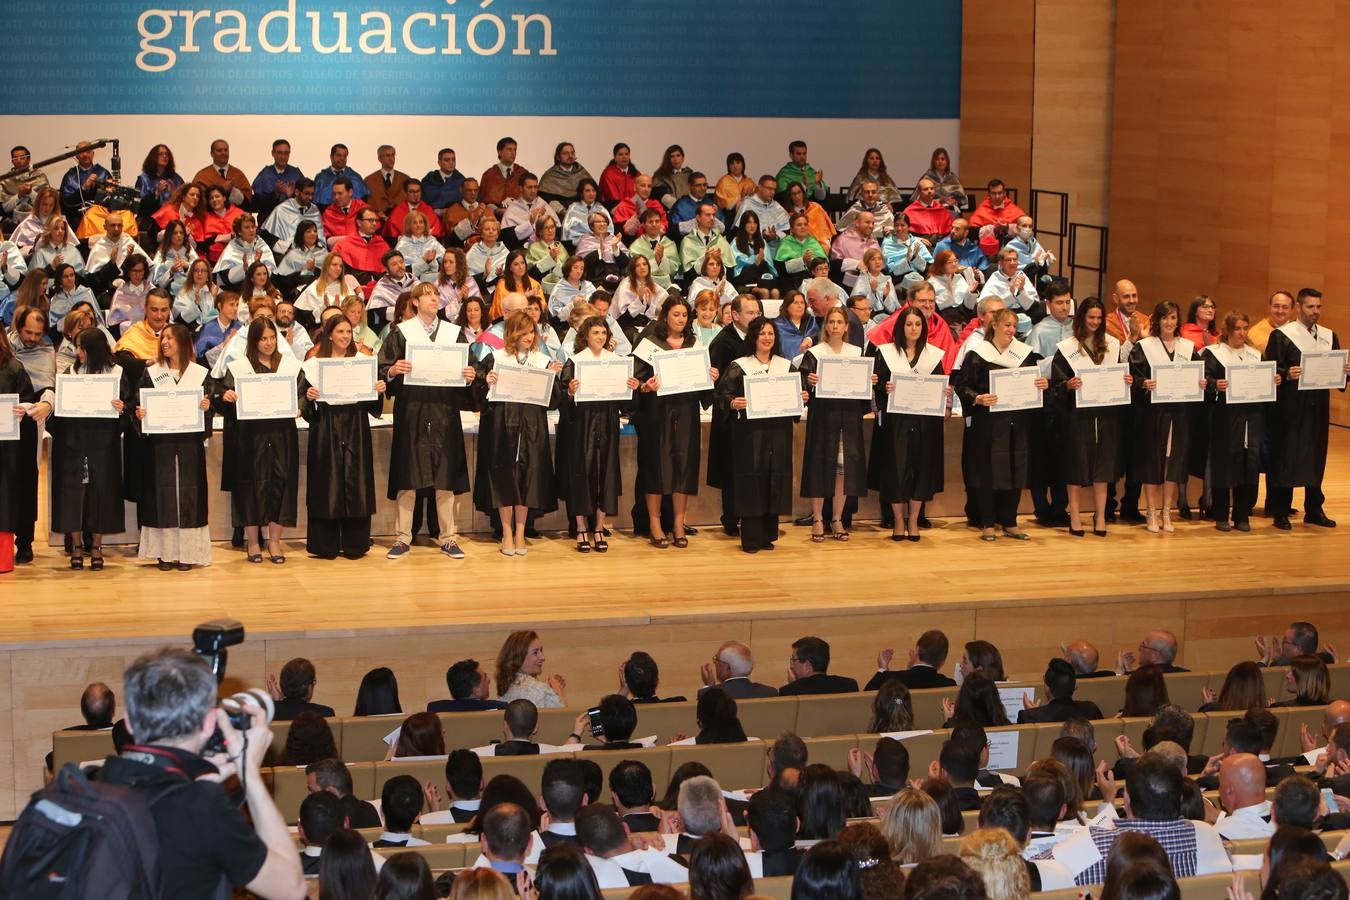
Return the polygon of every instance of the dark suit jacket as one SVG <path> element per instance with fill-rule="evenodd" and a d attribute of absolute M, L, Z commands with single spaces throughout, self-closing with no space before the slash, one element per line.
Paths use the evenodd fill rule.
<path fill-rule="evenodd" d="M 1056 698 L 1040 707 L 1021 710 L 1018 714 L 1017 724 L 1056 722 L 1062 722 L 1077 718 L 1092 720 L 1104 718 L 1098 705 L 1091 701 L 1078 701 Z"/>
<path fill-rule="evenodd" d="M 780 688 L 778 693 L 782 696 L 843 693 L 859 691 L 856 679 L 823 673 L 817 673 L 805 678 L 799 679 Z"/>
<path fill-rule="evenodd" d="M 959 787 L 953 786 L 952 790 L 957 799 L 960 809 L 964 811 L 979 810 L 982 805 L 982 799 L 978 791 L 973 787 Z"/>
<path fill-rule="evenodd" d="M 463 809 L 455 807 L 451 807 L 450 812 L 455 823 L 461 824 L 470 822 L 477 814 L 476 810 Z"/>
<path fill-rule="evenodd" d="M 637 742 L 625 741 L 614 741 L 606 743 L 588 744 L 581 748 L 586 751 L 628 750 L 633 749 L 643 749 L 643 745 Z"/>
<path fill-rule="evenodd" d="M 541 831 L 540 837 L 546 849 L 547 848 L 566 843 L 569 844 L 579 845 L 579 839 L 574 835 L 569 835 L 561 834 L 549 831 Z"/>
<path fill-rule="evenodd" d="M 303 851 L 299 853 L 302 864 L 302 870 L 305 875 L 318 875 L 321 860 L 321 856 L 312 856 L 305 854 Z"/>
<path fill-rule="evenodd" d="M 1039 869 L 1032 860 L 1024 860 L 1028 874 L 1030 883 L 1030 888 L 1032 892 L 1038 892 L 1042 891 L 1042 881 Z"/>
<path fill-rule="evenodd" d="M 436 713 L 464 712 L 494 710 L 504 710 L 507 704 L 499 700 L 490 700 L 468 699 L 463 700 L 451 699 L 444 699 L 428 702 L 426 711 Z"/>
<path fill-rule="evenodd" d="M 627 880 L 629 886 L 639 886 L 653 883 L 652 875 L 627 869 L 622 869 L 624 875 Z"/>
<path fill-rule="evenodd" d="M 779 691 L 770 685 L 753 682 L 747 677 L 734 677 L 722 682 L 719 686 L 731 697 L 738 700 L 743 699 L 762 698 L 779 696 Z M 699 696 L 709 688 L 700 688 Z"/>
<path fill-rule="evenodd" d="M 377 827 L 382 824 L 378 813 L 373 805 L 352 795 L 341 798 L 344 815 L 349 819 L 349 825 L 352 829 Z"/>
<path fill-rule="evenodd" d="M 540 751 L 539 744 L 523 740 L 512 740 L 494 745 L 493 756 L 539 755 Z"/>
<path fill-rule="evenodd" d="M 1191 671 L 1186 668 L 1177 666 L 1173 664 L 1169 664 L 1161 667 L 1164 673 L 1186 673 Z"/>
<path fill-rule="evenodd" d="M 1113 677 L 1117 676 L 1115 672 L 1110 670 L 1098 670 L 1088 674 L 1078 674 L 1077 679 L 1092 678 Z"/>
<path fill-rule="evenodd" d="M 658 832 L 660 825 L 660 818 L 650 813 L 631 813 L 622 818 L 632 832 Z"/>
<path fill-rule="evenodd" d="M 635 697 L 631 698 L 632 704 L 651 704 L 681 702 L 687 702 L 687 698 L 683 696 L 678 696 L 663 698 L 659 698 L 655 696 L 645 697 Z"/>
<path fill-rule="evenodd" d="M 865 690 L 870 691 L 878 690 L 885 682 L 892 679 L 901 681 L 909 690 L 957 686 L 956 682 L 951 678 L 926 665 L 917 665 L 908 669 L 897 671 L 877 672 L 867 684 Z"/>
<path fill-rule="evenodd" d="M 331 707 L 300 700 L 282 699 L 284 700 L 274 702 L 274 721 L 292 721 L 300 712 L 314 712 L 324 717 L 335 717 L 335 710 Z"/>
<path fill-rule="evenodd" d="M 805 851 L 799 848 L 791 847 L 783 850 L 773 851 L 763 851 L 762 856 L 763 875 L 766 877 L 791 876 L 795 874 Z"/>

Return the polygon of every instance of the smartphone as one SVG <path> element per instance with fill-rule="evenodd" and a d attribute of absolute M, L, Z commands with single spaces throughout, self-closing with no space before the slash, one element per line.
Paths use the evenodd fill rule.
<path fill-rule="evenodd" d="M 600 716 L 600 711 L 598 707 L 587 710 L 587 715 L 589 719 L 591 734 L 597 738 L 605 736 L 605 731 Z"/>
<path fill-rule="evenodd" d="M 1322 788 L 1321 791 L 1322 798 L 1326 805 L 1329 813 L 1337 813 L 1339 810 L 1335 798 L 1333 788 Z"/>

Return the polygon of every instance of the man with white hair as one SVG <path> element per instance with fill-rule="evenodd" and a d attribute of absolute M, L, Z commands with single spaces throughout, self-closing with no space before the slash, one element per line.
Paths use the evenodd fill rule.
<path fill-rule="evenodd" d="M 751 681 L 749 677 L 754 667 L 754 658 L 750 647 L 738 641 L 729 640 L 723 643 L 714 655 L 712 661 L 703 665 L 701 671 L 702 680 L 705 687 L 700 689 L 700 694 L 709 687 L 718 686 L 735 700 L 778 696 L 778 690 L 772 686 Z"/>
<path fill-rule="evenodd" d="M 982 297 L 992 296 L 1001 298 L 1007 307 L 1027 315 L 1034 323 L 1044 317 L 1045 311 L 1032 280 L 1019 266 L 1019 252 L 1009 245 L 999 252 L 997 269 L 990 274 L 981 293 Z"/>
<path fill-rule="evenodd" d="M 709 776 L 695 776 L 684 781 L 679 790 L 677 808 L 684 830 L 680 835 L 665 835 L 667 853 L 686 855 L 692 850 L 695 841 L 707 834 L 723 831 L 735 837 L 737 833 L 730 817 L 722 791 L 718 782 Z"/>

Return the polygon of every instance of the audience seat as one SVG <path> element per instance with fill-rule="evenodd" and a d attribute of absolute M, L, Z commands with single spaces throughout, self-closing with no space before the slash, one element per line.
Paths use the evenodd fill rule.
<path fill-rule="evenodd" d="M 483 712 L 449 713 L 438 714 L 445 738 L 446 749 L 471 748 L 488 744 L 492 740 L 503 740 L 503 713 L 497 710 L 488 710 Z M 556 742 L 543 737 L 544 710 L 540 710 L 540 739 L 550 743 Z M 563 732 L 571 731 L 570 726 Z M 577 714 L 573 710 L 572 718 Z"/>
<path fill-rule="evenodd" d="M 353 717 L 342 720 L 340 748 L 345 762 L 372 762 L 383 760 L 388 750 L 384 738 L 400 726 L 404 718 L 397 716 L 376 716 L 372 717 Z M 330 719 L 330 724 L 336 720 Z"/>
<path fill-rule="evenodd" d="M 482 757 L 484 783 L 501 774 L 509 774 L 521 780 L 536 796 L 540 793 L 543 769 L 549 760 L 561 755 L 545 755 L 505 757 Z M 440 779 L 444 774 L 444 764 L 442 763 Z M 571 754 L 560 754 L 566 756 Z"/>
<path fill-rule="evenodd" d="M 805 695 L 798 698 L 796 733 L 802 738 L 859 733 L 865 730 L 870 723 L 875 693 L 863 692 L 850 694 Z"/>
<path fill-rule="evenodd" d="M 848 771 L 848 752 L 860 746 L 860 735 L 838 735 L 827 737 L 811 737 L 803 739 L 808 749 L 808 764 L 823 763 L 837 770 Z"/>
<path fill-rule="evenodd" d="M 102 759 L 114 752 L 111 729 L 99 731 L 58 731 L 53 733 L 53 766 L 55 772 L 67 763 L 78 763 Z"/>
<path fill-rule="evenodd" d="M 274 801 L 288 824 L 293 824 L 298 821 L 300 805 L 308 794 L 306 773 L 303 767 L 278 767 L 268 770 L 263 770 L 265 774 L 270 773 L 272 794 Z"/>
<path fill-rule="evenodd" d="M 467 828 L 467 823 L 449 823 L 445 824 L 419 825 L 414 828 L 415 835 L 434 844 L 440 844 L 445 843 L 447 836 L 454 834 L 462 834 Z"/>
<path fill-rule="evenodd" d="M 665 703 L 639 704 L 635 706 L 637 713 L 637 726 L 633 733 L 635 738 L 656 735 L 659 743 L 666 743 L 677 734 L 683 734 L 687 737 L 693 737 L 699 730 L 696 717 L 696 702 L 675 702 Z M 589 737 L 583 733 L 583 739 Z"/>
<path fill-rule="evenodd" d="M 738 701 L 738 716 L 747 735 L 760 738 L 771 743 L 786 732 L 794 732 L 798 725 L 799 698 L 794 696 L 744 700 Z"/>
<path fill-rule="evenodd" d="M 375 852 L 386 857 L 408 850 L 416 852 L 424 858 L 432 870 L 465 868 L 478 858 L 478 845 L 448 844 L 441 843 L 409 848 L 400 847 L 376 848 Z M 466 850 L 466 846 L 472 853 L 472 857 L 466 860 L 469 854 Z"/>
<path fill-rule="evenodd" d="M 1324 742 L 1321 729 L 1326 707 L 1300 707 L 1278 708 L 1271 710 L 1280 721 L 1280 727 L 1275 746 L 1271 755 L 1275 757 L 1293 756 L 1304 752 L 1301 743 L 1300 733 L 1302 725 L 1306 724 L 1313 733 L 1319 737 L 1319 742 Z M 1332 696 L 1348 696 L 1342 694 Z"/>
<path fill-rule="evenodd" d="M 767 744 L 758 742 L 746 744 L 694 745 L 674 746 L 670 748 L 670 772 L 674 771 L 687 762 L 699 762 L 706 766 L 724 789 L 758 788 L 764 786 Z M 654 778 L 658 798 L 664 793 L 664 784 L 656 783 Z"/>

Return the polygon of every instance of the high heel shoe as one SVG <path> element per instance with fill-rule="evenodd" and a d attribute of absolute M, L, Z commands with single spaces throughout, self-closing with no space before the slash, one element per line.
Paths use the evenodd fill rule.
<path fill-rule="evenodd" d="M 1162 512 L 1162 517 L 1161 528 L 1164 533 L 1174 533 L 1175 529 L 1170 518 L 1170 510 L 1164 509 Z"/>
<path fill-rule="evenodd" d="M 1181 519 L 1188 521 L 1192 520 L 1192 510 L 1189 504 L 1179 504 L 1178 509 L 1178 514 Z"/>
<path fill-rule="evenodd" d="M 834 539 L 841 542 L 848 541 L 850 537 L 849 532 L 844 527 L 842 520 L 836 519 L 831 522 L 831 534 Z"/>
<path fill-rule="evenodd" d="M 592 548 L 588 536 L 586 532 L 579 532 L 577 537 L 576 548 L 577 552 L 584 553 L 589 553 Z"/>
<path fill-rule="evenodd" d="M 1146 530 L 1150 533 L 1156 534 L 1160 530 L 1158 525 L 1156 511 L 1150 508 L 1147 512 L 1147 519 Z"/>
<path fill-rule="evenodd" d="M 1084 537 L 1085 531 L 1081 526 L 1081 520 L 1075 515 L 1070 517 L 1070 523 L 1068 526 L 1068 531 L 1071 536 L 1078 537 Z"/>
<path fill-rule="evenodd" d="M 825 539 L 824 528 L 824 523 L 822 518 L 813 516 L 811 522 L 811 533 L 810 538 L 813 543 L 823 543 Z M 819 532 L 816 531 L 819 527 Z"/>
<path fill-rule="evenodd" d="M 75 570 L 82 570 L 84 567 L 84 558 L 82 554 L 72 551 L 69 562 L 70 569 Z"/>
<path fill-rule="evenodd" d="M 1100 516 L 1100 514 L 1094 514 L 1094 524 L 1093 535 L 1099 537 L 1107 537 L 1107 530 L 1105 526 L 1104 516 Z M 1103 519 L 1100 529 L 1097 527 L 1098 517 Z"/>
<path fill-rule="evenodd" d="M 90 562 L 90 569 L 94 571 L 102 571 L 104 568 L 104 559 L 101 547 L 95 547 L 90 551 L 91 555 Z"/>

